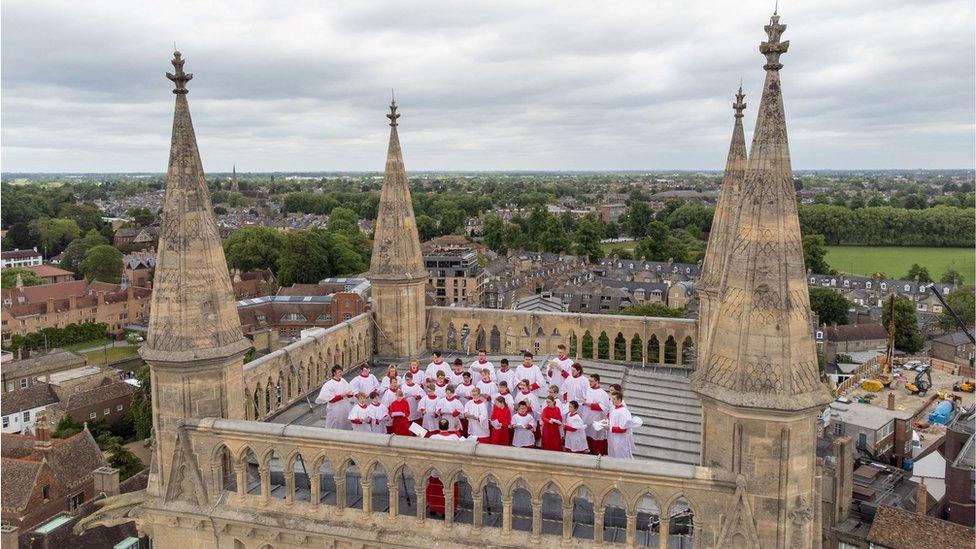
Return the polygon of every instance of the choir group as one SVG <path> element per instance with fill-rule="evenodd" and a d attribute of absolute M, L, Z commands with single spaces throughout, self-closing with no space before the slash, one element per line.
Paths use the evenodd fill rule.
<path fill-rule="evenodd" d="M 599 374 L 583 375 L 583 367 L 567 356 L 565 345 L 559 344 L 557 357 L 547 362 L 545 374 L 533 361 L 533 354 L 525 352 L 522 364 L 512 369 L 507 359 L 502 359 L 497 371 L 482 349 L 467 369 L 459 358 L 451 366 L 441 359 L 441 352 L 433 352 L 433 361 L 422 371 L 417 360 L 412 361 L 409 370 L 401 376 L 394 365 L 379 381 L 364 363 L 358 376 L 350 381 L 343 379 L 342 367 L 333 367 L 331 378 L 321 388 L 315 403 L 326 404 L 326 427 L 332 428 L 449 440 L 475 439 L 481 443 L 631 458 L 634 450 L 633 429 L 643 422 L 628 411 L 620 385 L 611 385 L 609 392 L 601 386 Z"/>

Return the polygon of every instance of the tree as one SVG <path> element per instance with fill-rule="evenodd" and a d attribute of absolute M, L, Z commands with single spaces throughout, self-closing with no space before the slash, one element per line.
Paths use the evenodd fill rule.
<path fill-rule="evenodd" d="M 540 245 L 544 251 L 554 253 L 564 252 L 569 248 L 570 242 L 565 228 L 562 222 L 557 218 L 553 216 L 549 216 L 544 230 L 539 236 L 538 240 Z"/>
<path fill-rule="evenodd" d="M 4 289 L 10 289 L 15 287 L 17 276 L 20 275 L 24 286 L 32 286 L 44 284 L 44 281 L 32 270 L 25 268 L 7 268 L 0 271 L 0 286 Z"/>
<path fill-rule="evenodd" d="M 77 223 L 71 219 L 66 219 L 45 217 L 31 221 L 28 225 L 32 238 L 38 243 L 47 258 L 59 253 L 73 240 L 80 236 L 81 231 Z"/>
<path fill-rule="evenodd" d="M 128 211 L 128 215 L 132 217 L 134 222 L 138 225 L 143 227 L 151 225 L 155 222 L 156 216 L 148 207 L 132 207 Z"/>
<path fill-rule="evenodd" d="M 152 436 L 152 422 L 151 379 L 149 366 L 145 364 L 135 372 L 135 379 L 140 383 L 133 393 L 131 409 L 133 417 L 136 435 L 139 440 L 143 440 Z"/>
<path fill-rule="evenodd" d="M 278 260 L 278 281 L 283 287 L 297 283 L 315 283 L 329 273 L 329 258 L 326 250 L 320 238 L 310 232 L 302 231 L 288 234 Z"/>
<path fill-rule="evenodd" d="M 945 298 L 947 303 L 967 327 L 971 327 L 976 321 L 976 299 L 972 290 L 961 287 L 949 293 Z M 946 332 L 958 330 L 959 326 L 952 317 L 950 311 L 944 311 L 939 318 L 939 326 Z"/>
<path fill-rule="evenodd" d="M 809 297 L 811 309 L 818 314 L 821 323 L 827 325 L 843 325 L 848 323 L 848 312 L 852 305 L 848 299 L 840 294 L 835 292 L 828 288 L 813 287 L 809 289 Z"/>
<path fill-rule="evenodd" d="M 109 241 L 100 233 L 96 229 L 91 229 L 83 237 L 73 240 L 65 249 L 62 256 L 61 265 L 62 268 L 76 272 L 80 272 L 80 264 L 90 249 L 96 246 L 101 245 L 109 244 Z"/>
<path fill-rule="evenodd" d="M 493 215 L 489 215 L 485 220 L 483 235 L 484 242 L 487 247 L 495 252 L 502 253 L 505 246 L 504 235 L 504 222 L 497 216 Z"/>
<path fill-rule="evenodd" d="M 72 203 L 62 206 L 58 217 L 65 218 L 74 220 L 82 233 L 86 233 L 91 230 L 97 230 L 101 228 L 103 224 L 102 218 L 103 212 L 96 206 L 92 203 Z"/>
<path fill-rule="evenodd" d="M 931 276 L 927 268 L 913 262 L 905 278 L 907 280 L 918 280 L 918 282 L 932 282 Z"/>
<path fill-rule="evenodd" d="M 807 269 L 819 274 L 835 274 L 836 270 L 830 267 L 825 260 L 826 252 L 826 240 L 824 236 L 819 234 L 811 234 L 802 236 L 802 242 L 804 257 L 804 261 Z"/>
<path fill-rule="evenodd" d="M 711 229 L 712 218 L 714 213 L 713 209 L 707 208 L 696 202 L 686 202 L 667 216 L 666 223 L 673 229 L 687 229 L 699 236 L 702 231 L 707 232 Z"/>
<path fill-rule="evenodd" d="M 601 244 L 601 230 L 599 222 L 593 214 L 586 214 L 577 224 L 575 234 L 575 254 L 582 256 L 586 256 L 590 262 L 597 263 L 603 254 Z"/>
<path fill-rule="evenodd" d="M 113 283 L 119 283 L 123 269 L 123 255 L 118 249 L 109 245 L 99 245 L 90 249 L 85 256 L 79 266 L 82 273 L 87 281 L 99 281 Z"/>
<path fill-rule="evenodd" d="M 620 237 L 620 226 L 615 222 L 611 222 L 605 225 L 604 237 L 610 239 L 615 239 Z"/>
<path fill-rule="evenodd" d="M 109 455 L 108 461 L 111 466 L 119 470 L 119 477 L 121 481 L 129 478 L 143 470 L 145 466 L 141 460 L 132 452 L 116 441 L 112 441 L 108 446 L 107 450 Z"/>
<path fill-rule="evenodd" d="M 681 318 L 684 314 L 684 308 L 671 308 L 662 303 L 645 303 L 625 308 L 618 313 L 622 315 L 637 316 L 663 317 L 668 318 Z"/>
<path fill-rule="evenodd" d="M 895 299 L 895 347 L 907 353 L 915 353 L 923 348 L 924 342 L 919 330 L 914 306 L 908 299 L 893 295 L 886 300 L 882 313 L 882 323 L 887 329 L 891 316 L 891 299 Z"/>
<path fill-rule="evenodd" d="M 954 268 L 955 267 L 949 266 L 940 277 L 940 283 L 955 284 L 960 285 L 964 283 L 964 278 L 959 271 Z"/>
<path fill-rule="evenodd" d="M 625 222 L 625 226 L 630 236 L 636 238 L 645 237 L 648 225 L 654 219 L 654 214 L 647 203 L 643 201 L 634 201 L 626 214 Z"/>
<path fill-rule="evenodd" d="M 462 209 L 455 207 L 442 210 L 440 218 L 439 229 L 441 234 L 452 234 L 459 233 L 465 225 L 466 213 Z"/>
<path fill-rule="evenodd" d="M 234 232 L 224 241 L 223 246 L 226 260 L 229 267 L 239 269 L 243 272 L 259 269 L 277 269 L 280 254 L 285 244 L 286 237 L 281 231 L 267 227 L 244 227 Z"/>
<path fill-rule="evenodd" d="M 430 216 L 424 214 L 416 217 L 416 223 L 418 230 L 420 241 L 426 241 L 438 236 L 438 221 Z"/>

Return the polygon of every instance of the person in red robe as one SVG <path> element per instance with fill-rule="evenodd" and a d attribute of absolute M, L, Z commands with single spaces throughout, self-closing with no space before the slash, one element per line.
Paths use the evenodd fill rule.
<path fill-rule="evenodd" d="M 392 434 L 404 436 L 415 436 L 409 429 L 411 423 L 409 419 L 410 411 L 409 403 L 405 398 L 402 390 L 397 388 L 396 398 L 389 406 L 388 412 L 392 420 Z"/>
<path fill-rule="evenodd" d="M 489 444 L 511 446 L 511 432 L 510 428 L 512 419 L 511 412 L 504 397 L 499 396 L 495 400 L 489 422 L 491 429 Z"/>
<path fill-rule="evenodd" d="M 432 472 L 427 485 L 425 492 L 427 507 L 431 515 L 437 514 L 444 516 L 446 507 L 443 484 L 435 472 Z M 454 494 L 453 507 L 455 513 L 458 505 L 458 486 L 455 482 L 453 488 Z"/>
<path fill-rule="evenodd" d="M 546 400 L 546 405 L 543 409 L 540 417 L 541 431 L 541 449 L 555 451 L 562 451 L 562 444 L 560 432 L 560 427 L 562 424 L 562 415 L 559 408 L 557 407 L 553 396 L 548 396 Z"/>

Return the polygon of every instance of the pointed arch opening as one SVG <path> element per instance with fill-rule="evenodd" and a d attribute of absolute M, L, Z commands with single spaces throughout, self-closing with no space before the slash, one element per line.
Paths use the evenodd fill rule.
<path fill-rule="evenodd" d="M 397 474 L 394 475 L 394 480 L 398 485 L 398 514 L 408 516 L 417 516 L 417 498 L 416 483 L 411 471 L 406 466 L 402 466 Z"/>
<path fill-rule="evenodd" d="M 286 499 L 287 493 L 284 463 L 280 456 L 276 451 L 272 450 L 268 456 L 267 461 L 267 466 L 269 478 L 269 494 L 271 498 L 278 499 Z"/>
<path fill-rule="evenodd" d="M 569 356 L 577 359 L 578 351 L 578 338 L 575 332 L 570 332 L 569 341 Z"/>
<path fill-rule="evenodd" d="M 638 501 L 636 507 L 636 532 L 638 545 L 654 548 L 660 547 L 660 512 L 658 504 L 655 498 L 649 493 L 645 493 Z"/>
<path fill-rule="evenodd" d="M 214 450 L 213 460 L 217 468 L 215 482 L 217 482 L 221 490 L 233 493 L 237 491 L 237 478 L 234 466 L 234 461 L 230 452 L 226 446 L 222 443 Z"/>
<path fill-rule="evenodd" d="M 691 549 L 694 545 L 694 513 L 687 499 L 682 496 L 673 502 L 668 511 L 668 545 L 669 549 Z"/>
<path fill-rule="evenodd" d="M 673 336 L 668 336 L 665 342 L 664 349 L 664 364 L 677 364 L 677 344 Z"/>
<path fill-rule="evenodd" d="M 428 473 L 425 483 L 425 517 L 437 520 L 445 520 L 447 513 L 454 513 L 456 509 L 458 497 L 458 488 L 456 483 L 453 483 L 451 488 L 454 492 L 450 509 L 448 506 L 445 489 L 444 477 L 436 468 L 432 468 Z"/>
<path fill-rule="evenodd" d="M 581 486 L 575 492 L 572 499 L 572 528 L 571 537 L 579 539 L 594 540 L 594 529 L 595 513 L 593 496 L 591 491 L 586 486 Z"/>
<path fill-rule="evenodd" d="M 532 532 L 533 521 L 532 506 L 532 497 L 527 485 L 523 480 L 519 479 L 513 487 L 511 496 L 512 506 L 511 516 L 512 530 Z"/>
<path fill-rule="evenodd" d="M 541 521 L 541 532 L 545 534 L 561 536 L 563 532 L 563 498 L 558 488 L 550 482 L 545 488 L 542 494 L 541 501 L 542 506 L 540 515 Z"/>
<path fill-rule="evenodd" d="M 630 344 L 631 356 L 631 362 L 643 362 L 643 343 L 639 334 L 635 334 L 631 340 Z"/>
<path fill-rule="evenodd" d="M 593 357 L 594 346 L 593 337 L 589 330 L 586 330 L 582 338 L 581 348 L 581 352 L 582 358 L 592 359 Z"/>
<path fill-rule="evenodd" d="M 337 490 L 335 472 L 328 459 L 323 459 L 319 465 L 316 472 L 319 479 L 319 504 L 336 507 L 338 503 L 337 498 Z"/>
<path fill-rule="evenodd" d="M 371 506 L 371 511 L 385 513 L 389 512 L 390 504 L 390 497 L 387 472 L 382 464 L 376 463 L 373 467 L 370 474 Z"/>
<path fill-rule="evenodd" d="M 613 355 L 613 360 L 622 361 L 626 359 L 627 346 L 627 342 L 625 338 L 622 333 L 618 332 L 614 340 Z"/>
<path fill-rule="evenodd" d="M 345 495 L 344 507 L 348 508 L 361 509 L 363 504 L 362 483 L 362 476 L 359 468 L 355 462 L 350 460 L 344 470 L 343 478 Z"/>
<path fill-rule="evenodd" d="M 479 326 L 476 332 L 476 340 L 475 349 L 478 350 L 487 349 L 486 333 L 483 327 Z"/>
<path fill-rule="evenodd" d="M 262 488 L 259 464 L 257 457 L 251 448 L 246 448 L 241 458 L 241 465 L 244 469 L 245 473 L 245 480 L 246 494 L 251 495 L 258 496 L 262 495 Z"/>
<path fill-rule="evenodd" d="M 299 502 L 307 502 L 311 500 L 311 479 L 305 459 L 300 453 L 296 453 L 292 459 L 291 470 L 294 480 L 294 491 L 293 500 Z"/>
<path fill-rule="evenodd" d="M 597 358 L 606 360 L 610 358 L 610 341 L 605 331 L 602 331 L 598 339 L 598 354 Z"/>
<path fill-rule="evenodd" d="M 493 324 L 490 336 L 490 341 L 489 345 L 491 353 L 499 353 L 501 350 L 501 334 L 497 326 Z"/>
<path fill-rule="evenodd" d="M 447 347 L 452 350 L 457 350 L 458 346 L 457 337 L 457 331 L 452 323 L 448 325 L 447 336 Z"/>
<path fill-rule="evenodd" d="M 694 364 L 695 352 L 694 342 L 691 336 L 686 336 L 682 343 L 681 364 L 686 365 Z"/>
<path fill-rule="evenodd" d="M 489 475 L 482 483 L 481 494 L 477 496 L 482 498 L 482 526 L 502 528 L 503 508 L 501 493 L 497 480 L 493 476 Z"/>
<path fill-rule="evenodd" d="M 474 492 L 466 473 L 460 472 L 455 481 L 455 488 L 457 496 L 455 498 L 455 510 L 454 521 L 458 523 L 469 524 L 473 524 L 474 512 Z"/>
<path fill-rule="evenodd" d="M 648 341 L 647 348 L 648 357 L 647 362 L 650 364 L 661 364 L 660 349 L 660 343 L 658 337 L 652 334 Z"/>
<path fill-rule="evenodd" d="M 626 543 L 627 518 L 626 513 L 626 504 L 620 492 L 615 489 L 606 495 L 603 502 L 604 512 L 604 523 L 603 528 L 604 542 L 617 543 Z"/>

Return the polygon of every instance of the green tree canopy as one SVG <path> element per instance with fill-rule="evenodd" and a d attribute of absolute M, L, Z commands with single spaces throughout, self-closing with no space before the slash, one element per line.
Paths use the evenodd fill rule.
<path fill-rule="evenodd" d="M 967 327 L 973 326 L 976 321 L 976 297 L 971 289 L 961 287 L 947 294 L 945 297 L 947 303 Z M 942 329 L 947 332 L 959 330 L 959 326 L 952 317 L 949 311 L 943 311 L 940 315 L 939 320 L 939 324 Z"/>
<path fill-rule="evenodd" d="M 109 455 L 108 461 L 111 466 L 119 470 L 119 475 L 121 481 L 129 478 L 143 470 L 145 466 L 141 460 L 132 452 L 117 441 L 114 441 L 108 444 L 107 450 Z"/>
<path fill-rule="evenodd" d="M 882 324 L 887 327 L 890 321 L 891 313 L 891 299 L 895 299 L 895 347 L 907 353 L 915 353 L 923 348 L 924 342 L 919 330 L 914 306 L 908 299 L 893 295 L 885 301 L 882 316 Z"/>
<path fill-rule="evenodd" d="M 587 214 L 576 224 L 576 228 L 574 236 L 575 240 L 575 254 L 587 257 L 589 261 L 594 263 L 599 261 L 603 254 L 601 243 L 601 239 L 602 229 L 598 220 L 593 214 Z"/>
<path fill-rule="evenodd" d="M 488 215 L 485 220 L 483 232 L 483 237 L 485 245 L 490 249 L 499 253 L 504 253 L 505 242 L 504 237 L 504 222 L 498 216 L 492 215 Z"/>
<path fill-rule="evenodd" d="M 564 252 L 568 249 L 570 244 L 568 235 L 562 222 L 557 218 L 553 216 L 549 216 L 546 221 L 545 228 L 539 235 L 539 243 L 543 250 L 547 252 L 556 253 Z"/>
<path fill-rule="evenodd" d="M 670 318 L 682 318 L 685 312 L 683 308 L 671 308 L 662 303 L 645 303 L 625 308 L 618 313 L 622 315 L 637 316 L 661 317 Z"/>
<path fill-rule="evenodd" d="M 654 218 L 654 214 L 649 205 L 643 201 L 634 201 L 625 216 L 624 223 L 626 229 L 629 235 L 635 238 L 646 236 L 648 224 L 652 222 Z"/>
<path fill-rule="evenodd" d="M 282 232 L 272 228 L 255 226 L 241 228 L 230 235 L 223 243 L 224 252 L 228 266 L 245 272 L 257 269 L 277 269 L 280 254 L 285 245 L 286 237 Z"/>
<path fill-rule="evenodd" d="M 98 245 L 89 250 L 79 266 L 82 273 L 88 281 L 99 281 L 113 283 L 119 283 L 123 270 L 123 254 L 113 246 L 107 245 Z"/>
<path fill-rule="evenodd" d="M 149 438 L 152 434 L 152 422 L 151 381 L 150 370 L 148 365 L 145 364 L 135 372 L 135 378 L 140 384 L 133 393 L 131 411 L 133 415 L 134 425 L 137 438 L 141 440 Z"/>
<path fill-rule="evenodd" d="M 103 224 L 102 218 L 103 212 L 96 206 L 92 203 L 72 203 L 63 205 L 59 213 L 59 218 L 65 218 L 74 220 L 82 233 L 86 233 L 91 230 L 99 230 Z"/>
<path fill-rule="evenodd" d="M 90 229 L 83 237 L 73 240 L 64 250 L 61 262 L 62 268 L 76 272 L 80 272 L 80 264 L 90 249 L 96 246 L 109 244 L 109 242 L 101 233 L 94 229 Z"/>
<path fill-rule="evenodd" d="M 156 221 L 156 214 L 146 207 L 139 206 L 130 208 L 127 213 L 137 225 L 143 227 L 151 225 Z"/>
<path fill-rule="evenodd" d="M 905 277 L 906 280 L 915 280 L 916 278 L 920 282 L 932 282 L 931 276 L 927 268 L 915 263 L 913 263 Z"/>
<path fill-rule="evenodd" d="M 44 284 L 44 281 L 33 271 L 27 268 L 14 267 L 3 269 L 0 273 L 0 278 L 2 289 L 10 289 L 15 287 L 17 276 L 20 275 L 24 286 L 32 286 Z"/>
<path fill-rule="evenodd" d="M 819 234 L 810 234 L 802 236 L 802 242 L 804 257 L 804 261 L 807 269 L 818 274 L 835 274 L 836 270 L 830 267 L 827 263 L 825 258 L 826 254 L 826 240 L 824 236 Z"/>
<path fill-rule="evenodd" d="M 828 288 L 813 287 L 809 289 L 810 308 L 818 314 L 821 323 L 827 325 L 843 325 L 848 323 L 848 312 L 852 305 L 850 301 L 845 297 Z"/>
<path fill-rule="evenodd" d="M 80 226 L 72 219 L 44 217 L 29 222 L 28 226 L 32 237 L 38 244 L 45 257 L 50 257 L 59 253 L 73 240 L 79 237 L 81 233 Z"/>
<path fill-rule="evenodd" d="M 956 284 L 960 285 L 964 283 L 964 278 L 959 271 L 952 266 L 949 266 L 943 273 L 940 278 L 940 282 L 943 283 Z"/>

